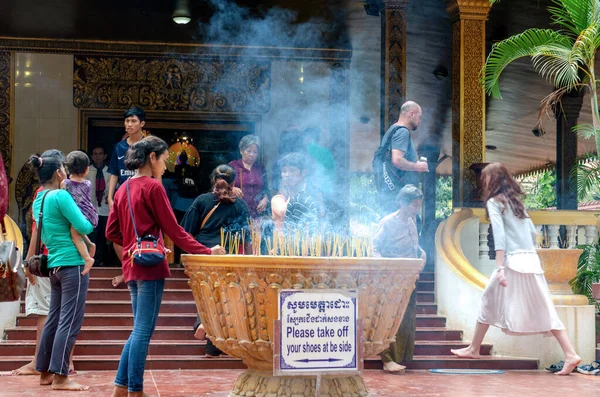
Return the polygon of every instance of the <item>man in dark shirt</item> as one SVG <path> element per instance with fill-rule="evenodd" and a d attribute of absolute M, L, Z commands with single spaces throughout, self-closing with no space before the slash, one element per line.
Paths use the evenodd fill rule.
<path fill-rule="evenodd" d="M 385 147 L 391 139 L 391 166 L 397 169 L 392 171 L 401 175 L 403 183 L 398 186 L 394 186 L 394 189 L 382 188 L 381 201 L 382 210 L 384 215 L 396 211 L 395 197 L 403 186 L 407 184 L 419 185 L 420 179 L 419 173 L 428 172 L 428 165 L 426 161 L 418 161 L 417 153 L 412 139 L 411 132 L 416 131 L 420 123 L 422 112 L 421 107 L 416 103 L 412 101 L 408 101 L 402 105 L 400 115 L 398 121 L 391 126 L 384 136 L 381 142 L 381 147 Z"/>
<path fill-rule="evenodd" d="M 108 173 L 111 174 L 109 182 L 108 195 L 107 200 L 110 208 L 112 207 L 114 195 L 118 187 L 135 173 L 127 169 L 125 165 L 125 157 L 127 152 L 132 145 L 143 138 L 142 128 L 144 127 L 146 115 L 143 109 L 134 106 L 124 112 L 124 125 L 128 136 L 127 139 L 121 141 L 115 146 L 108 169 Z"/>

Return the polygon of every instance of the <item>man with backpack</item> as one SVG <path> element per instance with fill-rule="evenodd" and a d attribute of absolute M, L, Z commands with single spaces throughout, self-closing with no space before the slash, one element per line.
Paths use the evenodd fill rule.
<path fill-rule="evenodd" d="M 397 210 L 395 198 L 402 187 L 409 184 L 418 186 L 420 181 L 420 173 L 428 172 L 428 163 L 424 161 L 419 161 L 411 135 L 411 132 L 416 130 L 420 124 L 422 112 L 421 107 L 413 101 L 407 101 L 402 105 L 398 121 L 389 128 L 382 139 L 380 146 L 374 156 L 373 165 L 383 216 Z"/>

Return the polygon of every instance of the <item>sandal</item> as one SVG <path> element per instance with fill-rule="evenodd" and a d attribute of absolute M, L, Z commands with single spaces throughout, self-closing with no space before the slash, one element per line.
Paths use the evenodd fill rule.
<path fill-rule="evenodd" d="M 596 360 L 591 363 L 587 365 L 584 365 L 577 367 L 577 371 L 580 373 L 588 375 L 597 375 L 600 371 L 600 361 Z"/>
<path fill-rule="evenodd" d="M 558 362 L 554 364 L 553 364 L 546 368 L 547 371 L 554 373 L 559 372 L 563 369 L 564 363 L 562 360 Z"/>

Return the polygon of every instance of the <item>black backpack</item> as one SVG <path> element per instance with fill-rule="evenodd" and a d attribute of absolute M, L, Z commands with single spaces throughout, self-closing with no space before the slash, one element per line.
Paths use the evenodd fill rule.
<path fill-rule="evenodd" d="M 379 193 L 398 192 L 406 183 L 403 178 L 403 172 L 395 167 L 391 161 L 391 145 L 394 134 L 401 128 L 407 128 L 403 126 L 396 126 L 395 128 L 388 130 L 381 141 L 386 143 L 380 146 L 375 152 L 372 162 L 372 165 L 375 177 L 375 182 Z"/>
<path fill-rule="evenodd" d="M 196 173 L 194 168 L 188 165 L 184 165 L 182 166 L 178 166 L 176 170 L 176 179 L 175 184 L 177 188 L 177 192 L 180 197 L 185 198 L 195 198 L 199 196 L 199 191 L 196 179 Z"/>

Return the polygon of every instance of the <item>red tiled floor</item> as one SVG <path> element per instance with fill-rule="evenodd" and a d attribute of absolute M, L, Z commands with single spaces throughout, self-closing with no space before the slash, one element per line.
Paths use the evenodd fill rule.
<path fill-rule="evenodd" d="M 559 377 L 546 372 L 536 371 L 514 371 L 499 375 L 447 375 L 431 374 L 425 371 L 410 371 L 403 375 L 389 375 L 379 371 L 370 370 L 363 373 L 371 397 L 413 396 L 428 397 L 462 397 L 475 396 L 479 397 L 534 396 L 560 396 L 565 395 L 600 396 L 600 377 L 576 374 L 566 377 Z M 145 391 L 153 396 L 160 397 L 226 397 L 234 381 L 242 370 L 209 370 L 199 371 L 189 370 L 157 371 L 146 371 L 145 380 Z M 0 378 L 0 397 L 21 397 L 40 396 L 47 397 L 79 395 L 89 397 L 110 396 L 115 372 L 81 372 L 74 376 L 73 380 L 90 385 L 90 390 L 86 392 L 71 392 L 51 391 L 49 387 L 37 385 L 37 377 L 22 377 L 10 376 L 4 372 Z"/>

